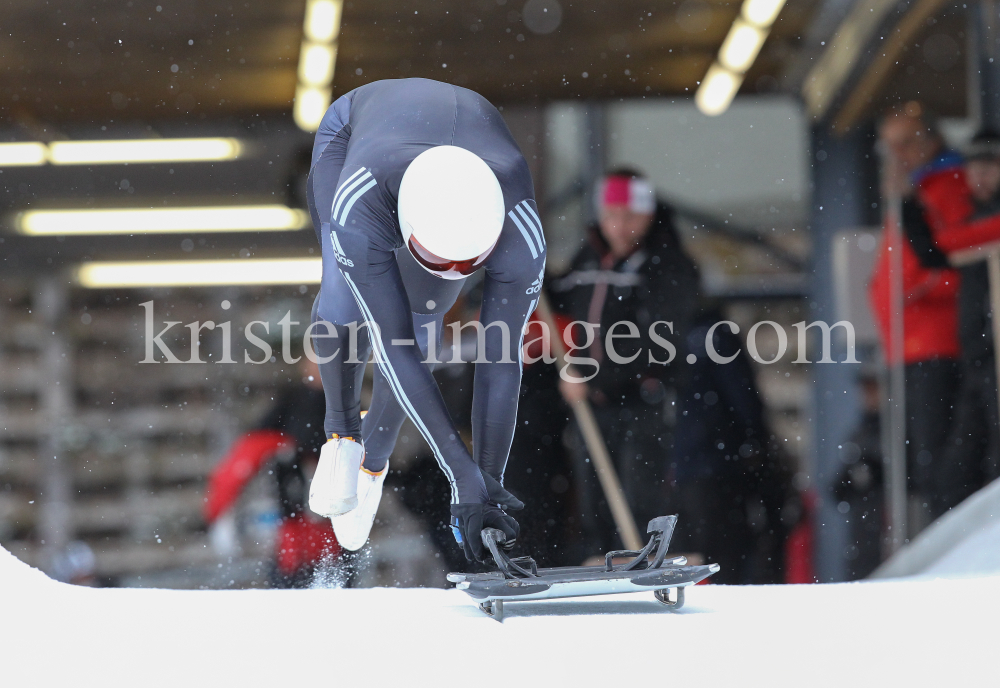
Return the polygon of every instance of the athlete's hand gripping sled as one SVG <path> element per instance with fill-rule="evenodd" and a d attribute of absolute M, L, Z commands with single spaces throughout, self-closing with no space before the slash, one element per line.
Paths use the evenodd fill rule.
<path fill-rule="evenodd" d="M 482 540 L 492 555 L 499 571 L 475 574 L 449 573 L 447 579 L 479 602 L 480 609 L 498 620 L 502 620 L 504 601 L 548 599 L 647 591 L 653 591 L 657 600 L 672 609 L 678 609 L 684 604 L 684 588 L 695 584 L 717 572 L 720 567 L 716 564 L 687 566 L 685 557 L 666 558 L 667 552 L 677 519 L 676 515 L 657 517 L 648 523 L 649 542 L 640 550 L 626 550 L 607 552 L 604 566 L 547 568 L 539 569 L 531 557 L 510 558 L 504 550 L 505 536 L 501 531 L 490 528 L 482 530 Z M 622 557 L 633 557 L 628 563 L 615 565 L 613 560 Z M 671 588 L 677 589 L 672 601 L 668 593 Z"/>

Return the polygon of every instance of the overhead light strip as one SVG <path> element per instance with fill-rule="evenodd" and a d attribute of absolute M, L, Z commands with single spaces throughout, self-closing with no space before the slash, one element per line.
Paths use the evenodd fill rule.
<path fill-rule="evenodd" d="M 740 14 L 734 21 L 727 36 L 719 50 L 718 58 L 709 69 L 702 81 L 695 97 L 696 105 L 702 113 L 712 116 L 721 114 L 728 108 L 742 84 L 744 76 L 756 59 L 772 27 L 785 3 L 785 0 L 744 0 Z"/>
<path fill-rule="evenodd" d="M 292 231 L 309 227 L 310 217 L 305 211 L 276 204 L 267 205 L 186 207 L 174 208 L 37 210 L 20 213 L 15 219 L 15 226 L 20 233 L 33 236 L 189 233 L 256 231 Z"/>
<path fill-rule="evenodd" d="M 298 71 L 298 77 L 293 114 L 297 126 L 306 131 L 316 131 L 331 101 L 332 86 L 337 53 L 337 40 L 340 29 L 342 9 L 342 0 L 307 0 Z"/>
<path fill-rule="evenodd" d="M 26 142 L 22 143 L 0 143 L 0 167 L 19 166 L 31 166 L 44 165 L 47 159 L 48 150 L 45 144 L 34 142 Z"/>
<path fill-rule="evenodd" d="M 320 258 L 293 258 L 289 259 L 252 259 L 230 260 L 110 262 L 90 262 L 81 264 L 76 271 L 76 283 L 86 288 L 131 288 L 217 286 L 280 285 L 292 284 L 300 285 L 321 283 L 322 263 Z"/>
<path fill-rule="evenodd" d="M 47 144 L 39 142 L 0 143 L 0 167 L 52 164 L 57 165 L 87 165 L 145 163 L 226 161 L 238 159 L 245 151 L 245 145 L 237 138 L 178 138 L 167 139 L 96 140 L 90 141 L 57 141 Z"/>

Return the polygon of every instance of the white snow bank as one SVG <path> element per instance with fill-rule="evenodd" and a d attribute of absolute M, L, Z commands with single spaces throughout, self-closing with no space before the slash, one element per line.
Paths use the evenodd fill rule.
<path fill-rule="evenodd" d="M 676 614 L 663 609 L 650 594 L 506 604 L 504 624 L 484 616 L 463 592 L 422 589 L 263 591 L 183 591 L 81 588 L 50 582 L 0 549 L 0 685 L 204 686 L 506 686 L 514 685 L 591 686 L 630 683 L 713 686 L 881 686 L 981 684 L 996 677 L 994 622 L 1000 613 L 1000 578 L 874 582 L 832 585 L 743 587 L 699 586 L 688 591 L 688 605 Z"/>
<path fill-rule="evenodd" d="M 943 557 L 923 571 L 924 575 L 941 576 L 1000 575 L 1000 521 L 997 521 L 974 533 L 961 541 Z"/>
<path fill-rule="evenodd" d="M 881 579 L 920 575 L 977 576 L 1000 573 L 1000 478 L 975 493 L 937 520 L 875 570 L 869 578 Z"/>
<path fill-rule="evenodd" d="M 43 572 L 21 561 L 5 549 L 0 546 L 0 600 L 5 600 L 10 593 L 15 590 L 22 591 L 40 586 L 58 585 Z M 2 614 L 3 605 L 0 601 L 0 614 Z"/>

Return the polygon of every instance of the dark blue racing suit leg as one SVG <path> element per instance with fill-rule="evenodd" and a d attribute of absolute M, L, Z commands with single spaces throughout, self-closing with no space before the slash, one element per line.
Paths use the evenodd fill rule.
<path fill-rule="evenodd" d="M 429 370 L 433 371 L 436 365 L 428 362 L 428 351 L 434 353 L 440 350 L 444 317 L 454 304 L 466 280 L 446 280 L 433 276 L 418 264 L 406 248 L 396 250 L 396 259 L 412 311 L 413 327 L 417 345 Z M 361 430 L 365 445 L 365 467 L 374 472 L 380 471 L 393 451 L 399 432 L 406 417 L 381 369 L 376 366 L 372 401 Z M 434 342 L 429 340 L 433 332 Z M 436 360 L 436 354 L 429 359 Z"/>
<path fill-rule="evenodd" d="M 327 402 L 324 429 L 328 437 L 333 435 L 361 437 L 360 403 L 364 370 L 371 353 L 371 344 L 367 330 L 359 326 L 364 320 L 353 296 L 335 264 L 331 267 L 324 259 L 321 289 L 315 300 L 312 311 L 312 322 L 324 321 L 329 323 L 327 332 L 321 326 L 316 333 L 318 337 L 312 340 L 319 362 L 319 368 Z M 325 137 L 323 146 L 317 141 L 307 187 L 310 214 L 321 246 L 329 232 L 329 212 L 345 160 L 348 138 L 342 127 L 337 134 Z"/>

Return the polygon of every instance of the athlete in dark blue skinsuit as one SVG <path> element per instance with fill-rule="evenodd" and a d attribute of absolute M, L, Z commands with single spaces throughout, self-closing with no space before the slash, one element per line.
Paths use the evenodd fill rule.
<path fill-rule="evenodd" d="M 325 430 L 330 438 L 363 438 L 363 450 L 344 444 L 363 455 L 362 477 L 382 475 L 404 418 L 408 415 L 427 441 L 451 485 L 452 512 L 468 557 L 480 558 L 480 530 L 487 526 L 502 528 L 513 541 L 518 526 L 500 507 L 520 505 L 500 486 L 514 431 L 521 374 L 520 347 L 524 325 L 536 306 L 547 256 L 528 166 L 497 110 L 481 96 L 466 89 L 424 79 L 378 81 L 345 94 L 330 107 L 316 135 L 310 178 L 310 209 L 322 248 L 323 278 L 312 319 L 332 323 L 338 337 L 316 340 L 317 355 L 332 359 L 320 365 L 327 403 Z M 440 336 L 444 313 L 453 305 L 464 279 L 445 279 L 433 271 L 436 256 L 409 242 L 400 224 L 400 186 L 407 169 L 418 156 L 440 146 L 442 153 L 475 154 L 491 171 L 502 192 L 503 217 L 497 220 L 499 235 L 481 266 L 486 270 L 480 321 L 486 327 L 485 346 L 476 365 L 473 410 L 473 456 L 460 438 L 427 364 L 428 330 Z M 373 345 L 378 366 L 373 401 L 362 425 L 360 414 L 361 377 Z M 371 522 L 352 525 L 364 538 L 344 532 L 347 547 L 364 545 Z M 359 331 L 357 356 L 351 363 L 349 323 L 375 323 Z M 316 507 L 324 501 L 319 497 L 310 502 L 314 509 L 331 516 L 341 538 L 337 513 L 349 507 Z M 437 201 L 443 213 L 452 201 L 445 190 Z M 374 519 L 374 506 L 349 511 L 356 517 L 367 508 Z M 336 492 L 337 477 L 325 478 Z"/>

